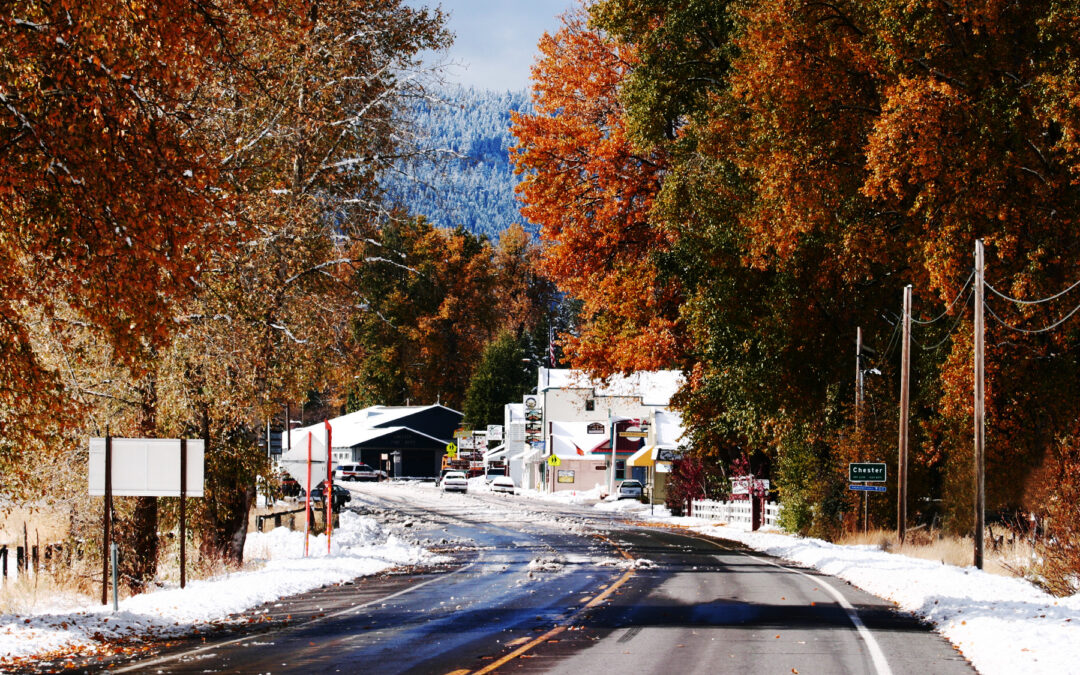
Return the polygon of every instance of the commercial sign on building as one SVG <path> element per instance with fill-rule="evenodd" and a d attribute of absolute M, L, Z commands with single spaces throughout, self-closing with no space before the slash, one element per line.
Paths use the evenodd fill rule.
<path fill-rule="evenodd" d="M 587 425 L 587 434 L 598 434 L 602 435 L 606 434 L 606 429 L 604 424 L 598 422 L 594 422 Z"/>
<path fill-rule="evenodd" d="M 540 398 L 535 395 L 529 395 L 524 397 L 524 413 L 526 421 L 525 426 L 525 443 L 537 443 L 543 441 L 543 427 L 542 422 L 543 412 Z"/>

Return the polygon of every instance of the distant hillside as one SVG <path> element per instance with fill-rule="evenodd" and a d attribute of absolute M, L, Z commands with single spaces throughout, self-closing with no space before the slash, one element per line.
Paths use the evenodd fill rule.
<path fill-rule="evenodd" d="M 462 225 L 471 232 L 486 235 L 493 240 L 512 222 L 522 223 L 528 231 L 535 232 L 536 228 L 523 221 L 514 192 L 517 181 L 508 159 L 508 151 L 512 141 L 509 129 L 511 111 L 532 109 L 526 91 L 496 92 L 457 87 L 444 91 L 445 104 L 416 104 L 414 131 L 420 136 L 423 147 L 453 151 L 439 156 L 437 161 L 411 162 L 400 167 L 399 175 L 384 177 L 383 182 L 392 200 L 404 206 L 414 215 L 423 215 L 437 225 L 447 227 Z"/>

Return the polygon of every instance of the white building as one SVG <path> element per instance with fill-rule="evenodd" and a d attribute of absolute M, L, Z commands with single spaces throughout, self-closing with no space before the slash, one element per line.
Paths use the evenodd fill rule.
<path fill-rule="evenodd" d="M 660 443 L 674 451 L 682 434 L 681 419 L 668 408 L 671 398 L 685 380 L 679 371 L 636 372 L 630 375 L 597 380 L 580 371 L 540 368 L 538 376 L 537 394 L 532 397 L 540 410 L 539 423 L 526 421 L 527 434 L 531 434 L 533 452 L 522 451 L 521 485 L 552 491 L 587 491 L 599 485 L 609 489 L 622 479 L 636 477 L 646 483 L 655 477 L 654 465 L 659 453 Z"/>

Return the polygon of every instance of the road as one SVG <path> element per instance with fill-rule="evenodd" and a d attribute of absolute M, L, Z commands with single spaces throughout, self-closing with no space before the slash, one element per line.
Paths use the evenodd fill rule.
<path fill-rule="evenodd" d="M 620 672 L 625 673 L 974 673 L 965 660 L 927 626 L 839 580 L 744 549 L 738 545 L 677 530 L 642 526 L 594 510 L 493 495 L 443 496 L 434 490 L 401 492 L 389 486 L 354 486 L 354 507 L 453 554 L 453 561 L 435 569 L 409 570 L 322 589 L 250 611 L 261 622 L 239 634 L 221 634 L 163 645 L 152 658 L 108 664 L 111 672 L 198 673 L 474 673 L 497 672 L 564 673 Z"/>

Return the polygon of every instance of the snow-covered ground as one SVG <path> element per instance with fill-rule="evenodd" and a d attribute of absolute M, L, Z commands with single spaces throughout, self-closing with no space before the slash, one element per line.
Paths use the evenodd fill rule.
<path fill-rule="evenodd" d="M 87 599 L 61 598 L 36 606 L 30 615 L 0 615 L 0 659 L 7 660 L 38 655 L 61 649 L 94 651 L 102 641 L 140 636 L 166 637 L 190 632 L 192 628 L 218 623 L 230 615 L 281 597 L 375 573 L 398 565 L 438 562 L 439 558 L 388 533 L 373 519 L 346 512 L 341 514 L 340 527 L 333 531 L 329 556 L 325 535 L 310 537 L 308 557 L 304 557 L 304 534 L 281 527 L 267 533 L 249 533 L 244 553 L 250 569 L 207 580 L 190 581 L 183 590 L 176 586 L 124 599 L 115 613 L 110 605 L 91 604 Z"/>
<path fill-rule="evenodd" d="M 538 500 L 588 506 L 599 511 L 620 511 L 641 521 L 651 520 L 745 543 L 749 547 L 837 576 L 933 623 L 983 674 L 1080 673 L 1080 595 L 1060 600 L 1043 593 L 1028 582 L 888 553 L 871 546 L 844 546 L 772 532 L 750 532 L 693 518 L 673 518 L 660 506 L 653 510 L 634 501 L 599 500 L 600 489 L 582 493 L 549 495 L 531 492 L 506 497 L 506 516 L 529 517 L 529 504 Z M 82 607 L 59 599 L 26 615 L 0 615 L 0 658 L 27 657 L 57 649 L 83 646 L 92 650 L 102 636 L 120 638 L 135 634 L 164 636 L 189 632 L 191 627 L 219 622 L 234 613 L 286 595 L 376 572 L 393 566 L 437 561 L 432 555 L 395 537 L 372 519 L 345 512 L 333 539 L 333 553 L 327 557 L 325 538 L 312 537 L 309 558 L 303 558 L 303 534 L 280 528 L 269 533 L 249 535 L 245 557 L 258 563 L 253 569 L 210 580 L 190 582 L 186 589 L 168 588 L 122 601 L 119 612 L 83 601 Z M 431 499 L 436 489 L 429 483 L 393 483 L 378 486 L 401 498 Z M 482 479 L 470 481 L 470 493 L 488 493 Z"/>

